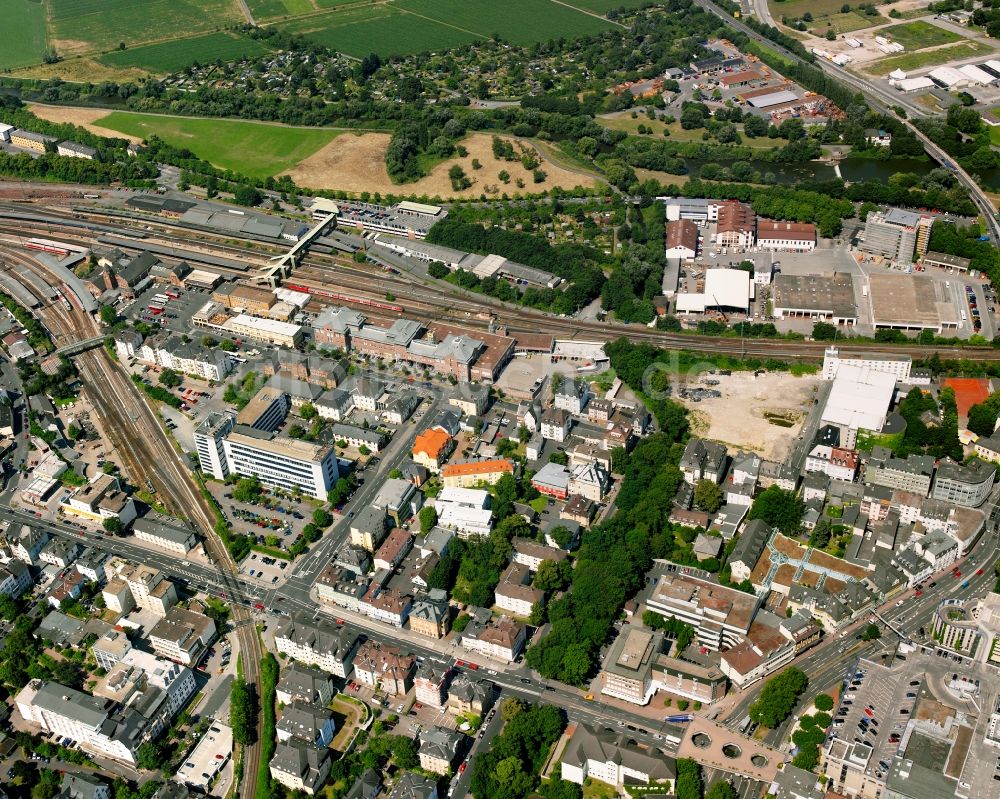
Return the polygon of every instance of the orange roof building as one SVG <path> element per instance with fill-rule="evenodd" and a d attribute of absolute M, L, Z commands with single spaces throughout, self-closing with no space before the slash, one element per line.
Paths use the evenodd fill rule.
<path fill-rule="evenodd" d="M 464 488 L 472 487 L 484 483 L 492 485 L 497 483 L 505 474 L 515 475 L 514 461 L 506 458 L 495 458 L 486 460 L 449 464 L 442 467 L 441 472 L 444 486 Z"/>
<path fill-rule="evenodd" d="M 411 452 L 414 462 L 424 466 L 434 473 L 438 472 L 442 463 L 446 460 L 453 446 L 453 440 L 449 434 L 440 428 L 430 428 L 423 431 L 415 438 Z"/>

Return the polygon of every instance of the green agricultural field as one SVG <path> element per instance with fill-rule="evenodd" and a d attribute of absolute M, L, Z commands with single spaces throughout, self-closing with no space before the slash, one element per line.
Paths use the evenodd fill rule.
<path fill-rule="evenodd" d="M 330 48 L 359 57 L 375 52 L 382 56 L 417 53 L 427 50 L 441 50 L 465 44 L 485 37 L 412 14 L 407 14 L 387 5 L 376 5 L 335 11 L 281 23 L 279 27 L 290 32 L 302 34 Z"/>
<path fill-rule="evenodd" d="M 831 27 L 836 33 L 849 33 L 882 24 L 885 20 L 880 16 L 870 17 L 858 12 L 853 11 L 846 13 L 838 13 L 827 16 L 817 17 L 810 27 L 817 33 L 823 33 Z"/>
<path fill-rule="evenodd" d="M 0 70 L 4 70 L 36 64 L 42 61 L 47 49 L 44 8 L 38 0 L 0 0 L 0 17 L 3 21 L 2 45 L 0 43 Z"/>
<path fill-rule="evenodd" d="M 909 50 L 922 49 L 957 42 L 963 38 L 955 33 L 922 20 L 917 20 L 883 28 L 880 33 L 891 40 L 899 43 Z"/>
<path fill-rule="evenodd" d="M 49 0 L 49 7 L 52 42 L 58 52 L 86 52 L 96 50 L 107 51 L 117 48 L 121 41 L 130 47 L 179 35 L 194 35 L 210 32 L 242 22 L 243 18 L 233 0 L 97 0 Z"/>
<path fill-rule="evenodd" d="M 227 61 L 264 54 L 270 50 L 263 42 L 228 32 L 217 32 L 202 36 L 159 43 L 121 51 L 114 51 L 101 57 L 101 62 L 116 67 L 137 67 L 163 74 L 177 72 L 196 62 L 204 64 L 220 59 Z"/>
<path fill-rule="evenodd" d="M 773 16 L 778 20 L 783 16 L 791 18 L 799 18 L 808 11 L 817 19 L 840 13 L 842 8 L 845 4 L 845 0 L 769 0 L 768 5 Z M 882 16 L 871 17 L 873 25 L 886 21 Z M 857 3 L 846 0 L 847 4 L 854 8 Z"/>
<path fill-rule="evenodd" d="M 183 118 L 127 112 L 113 112 L 107 116 L 95 121 L 96 125 L 131 135 L 146 138 L 156 135 L 172 145 L 186 148 L 200 157 L 223 169 L 231 169 L 252 177 L 263 178 L 276 175 L 293 167 L 334 139 L 341 131 L 328 129 L 292 127 L 250 121 L 219 119 Z"/>
<path fill-rule="evenodd" d="M 962 42 L 935 50 L 927 50 L 905 53 L 878 60 L 865 66 L 865 72 L 875 75 L 882 75 L 898 69 L 908 72 L 930 66 L 934 66 L 957 60 L 975 57 L 995 52 L 989 45 L 974 41 L 967 40 Z"/>
<path fill-rule="evenodd" d="M 396 7 L 487 37 L 495 33 L 516 44 L 528 44 L 562 36 L 569 37 L 596 33 L 607 29 L 611 24 L 584 13 L 554 2 L 540 2 L 536 0 L 506 0 L 502 4 L 491 0 L 395 0 Z"/>
<path fill-rule="evenodd" d="M 609 10 L 621 8 L 637 8 L 646 4 L 649 0 L 565 0 L 566 4 L 588 11 L 604 15 Z"/>

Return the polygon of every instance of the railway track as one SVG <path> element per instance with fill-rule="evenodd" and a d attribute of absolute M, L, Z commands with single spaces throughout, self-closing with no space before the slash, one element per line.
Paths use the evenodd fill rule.
<path fill-rule="evenodd" d="M 155 413 L 128 376 L 102 348 L 81 354 L 74 360 L 102 428 L 135 482 L 153 487 L 159 500 L 180 517 L 203 529 L 206 550 L 232 597 L 244 602 L 231 604 L 233 622 L 243 661 L 244 678 L 260 689 L 259 665 L 262 651 L 251 611 L 245 605 L 242 588 L 235 578 L 238 568 L 214 531 L 214 514 L 189 475 L 165 434 Z M 96 322 L 71 300 L 72 311 L 57 303 L 44 305 L 35 311 L 58 345 L 100 335 Z M 53 286 L 61 281 L 44 264 L 5 243 L 0 243 L 0 257 L 27 268 Z M 244 749 L 241 796 L 252 797 L 256 791 L 258 761 L 260 757 L 260 732 L 255 742 Z"/>
<path fill-rule="evenodd" d="M 828 343 L 818 342 L 680 334 L 624 324 L 557 317 L 548 313 L 506 304 L 485 295 L 477 295 L 403 275 L 392 275 L 373 269 L 363 269 L 348 259 L 330 255 L 311 254 L 293 272 L 293 281 L 309 285 L 348 288 L 367 298 L 382 299 L 390 292 L 404 308 L 404 313 L 476 327 L 488 327 L 492 316 L 511 333 L 544 333 L 560 338 L 608 342 L 621 337 L 666 349 L 698 351 L 753 357 L 821 361 Z M 894 345 L 878 343 L 851 342 L 841 349 L 880 355 L 938 356 L 947 359 L 1000 360 L 1000 351 L 991 347 Z M 247 252 L 231 246 L 186 238 L 191 232 L 166 220 L 141 220 L 142 224 L 170 231 L 169 243 L 218 249 L 223 254 L 241 254 L 245 259 Z M 52 234 L 54 222 L 33 227 L 19 226 L 19 236 L 29 229 Z M 246 273 L 219 267 L 212 269 L 234 278 L 246 278 Z M 93 242 L 77 228 L 70 228 L 74 241 Z M 316 298 L 318 306 L 336 304 Z M 391 316 L 392 312 L 380 311 L 381 315 Z M 140 249 L 143 243 L 137 240 L 135 248 Z M 0 222 L 0 230 L 10 229 Z M 79 224 L 79 219 L 67 220 Z"/>

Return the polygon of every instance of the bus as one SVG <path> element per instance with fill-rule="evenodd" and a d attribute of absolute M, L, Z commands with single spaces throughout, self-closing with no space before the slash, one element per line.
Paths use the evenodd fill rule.
<path fill-rule="evenodd" d="M 156 294 L 152 299 L 152 302 L 157 303 L 165 304 L 169 301 L 169 297 L 165 294 Z"/>

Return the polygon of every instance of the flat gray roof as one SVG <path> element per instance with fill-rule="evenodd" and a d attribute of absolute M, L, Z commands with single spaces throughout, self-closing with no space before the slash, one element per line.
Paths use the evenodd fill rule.
<path fill-rule="evenodd" d="M 772 299 L 773 307 L 778 308 L 829 312 L 838 317 L 856 317 L 857 311 L 852 277 L 847 273 L 837 272 L 832 274 L 818 275 L 793 275 L 779 274 L 774 277 Z"/>

